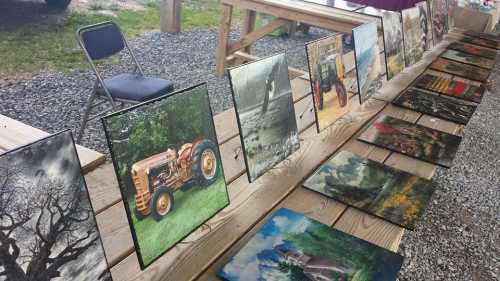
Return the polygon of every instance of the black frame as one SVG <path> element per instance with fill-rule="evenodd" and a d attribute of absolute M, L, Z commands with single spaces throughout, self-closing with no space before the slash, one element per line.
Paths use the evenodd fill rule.
<path fill-rule="evenodd" d="M 19 151 L 28 148 L 33 145 L 50 139 L 69 132 L 69 135 L 71 139 L 73 150 L 75 154 L 79 169 L 82 180 L 82 183 L 86 193 L 89 204 L 92 209 L 92 212 L 94 223 L 99 235 L 99 240 L 104 258 L 111 281 L 113 278 L 111 272 L 111 268 L 107 257 L 101 233 L 96 217 L 95 209 L 92 202 L 87 184 L 82 167 L 81 166 L 80 158 L 78 154 L 72 131 L 70 129 L 66 129 L 55 133 L 41 138 L 22 145 L 14 148 L 10 150 L 0 153 L 0 158 L 6 155 L 8 155 Z"/>
<path fill-rule="evenodd" d="M 482 83 L 486 83 L 491 75 L 492 72 L 487 69 L 472 65 L 444 58 L 442 58 L 440 53 L 440 56 L 438 57 L 429 64 L 428 69 L 430 69 L 434 71 L 440 72 L 463 78 L 468 80 L 475 81 Z M 487 71 L 489 72 L 487 77 L 483 80 L 480 80 L 455 73 L 452 73 L 448 71 L 433 68 L 432 65 L 437 62 L 435 61 L 441 60 L 446 60 L 452 63 L 457 64 L 461 64 L 465 66 L 465 67 L 476 68 Z"/>
<path fill-rule="evenodd" d="M 262 176 L 281 162 L 277 163 L 270 167 L 264 172 L 258 176 L 252 181 L 250 174 L 244 138 L 242 133 L 242 129 L 241 122 L 238 112 L 238 107 L 233 86 L 232 78 L 231 74 L 231 70 L 246 66 L 250 64 L 256 63 L 270 58 L 279 56 L 283 55 L 285 59 L 286 65 L 288 68 L 288 60 L 285 52 L 281 52 L 276 54 L 267 56 L 257 60 L 253 61 L 234 67 L 227 69 L 227 73 L 231 90 L 231 94 L 234 106 L 236 118 L 238 126 L 240 140 L 241 144 L 242 152 L 244 158 L 247 176 L 249 184 L 256 180 Z M 291 92 L 292 98 L 292 105 L 293 115 L 296 119 L 295 105 L 293 101 L 293 92 Z M 299 146 L 296 150 L 292 152 L 284 159 L 282 161 L 286 160 L 290 156 L 300 149 L 300 136 L 299 138 Z M 290 80 L 290 76 L 287 70 L 287 76 L 289 82 Z M 297 132 L 299 135 L 299 129 L 297 123 Z M 290 86 L 291 89 L 291 83 Z"/>
<path fill-rule="evenodd" d="M 207 83 L 206 82 L 182 89 L 148 101 L 141 103 L 119 111 L 112 113 L 101 118 L 102 123 L 106 137 L 107 143 L 111 156 L 116 176 L 118 180 L 120 192 L 124 202 L 123 205 L 127 215 L 127 219 L 130 227 L 138 260 L 141 270 L 143 270 L 153 264 L 195 231 L 214 217 L 223 209 L 230 205 L 230 199 L 227 187 L 222 160 L 222 156 L 220 152 L 218 139 L 213 118 L 213 112 L 209 103 L 209 110 L 212 117 L 212 128 L 216 142 L 217 151 L 220 157 L 221 173 L 225 186 L 227 199 L 227 204 L 219 209 L 211 216 L 183 237 L 178 240 L 175 244 L 164 250 L 164 252 L 155 258 L 147 265 L 144 264 L 143 258 L 136 234 L 134 225 L 133 223 L 131 211 L 127 202 L 125 194 L 118 171 L 118 164 L 116 160 L 113 156 L 114 155 L 109 133 L 107 128 L 105 119 L 124 114 L 143 106 L 157 102 L 188 91 L 204 86 L 207 90 L 207 98 L 210 103 L 210 96 L 208 92 Z"/>

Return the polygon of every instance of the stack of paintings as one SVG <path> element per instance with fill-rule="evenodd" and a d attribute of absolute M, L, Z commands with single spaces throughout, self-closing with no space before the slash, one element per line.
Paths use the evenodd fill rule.
<path fill-rule="evenodd" d="M 462 42 L 452 42 L 448 47 L 448 49 L 451 49 L 466 53 L 491 59 L 495 60 L 497 55 L 497 51 L 494 49 L 479 46 Z"/>
<path fill-rule="evenodd" d="M 490 72 L 486 69 L 467 64 L 449 60 L 442 58 L 437 58 L 430 66 L 430 68 L 439 71 L 459 76 L 464 78 L 481 82 L 487 82 Z"/>
<path fill-rule="evenodd" d="M 461 142 L 461 137 L 453 135 L 429 128 L 384 115 L 380 115 L 375 121 L 362 132 L 358 139 L 364 142 L 371 144 L 412 157 L 434 164 L 446 167 L 451 167 L 454 158 Z"/>
<path fill-rule="evenodd" d="M 442 53 L 441 56 L 443 58 L 460 62 L 484 68 L 491 70 L 494 66 L 495 64 L 495 60 L 490 59 L 458 51 L 449 49 Z"/>
<path fill-rule="evenodd" d="M 448 25 L 448 9 L 446 0 L 429 0 L 430 13 L 431 17 L 432 25 L 432 31 L 433 35 L 434 43 L 437 44 L 442 41 L 443 37 L 447 33 L 449 28 Z"/>
<path fill-rule="evenodd" d="M 315 280 L 329 281 L 340 280 L 350 280 L 395 281 L 402 265 L 403 257 L 397 254 L 332 228 L 288 209 L 278 209 L 240 251 L 216 274 L 225 281 L 264 280 L 278 280 L 282 281 Z"/>
<path fill-rule="evenodd" d="M 336 34 L 307 44 L 306 47 L 308 61 L 311 78 L 311 85 L 316 117 L 317 130 L 319 132 L 328 127 L 341 117 L 359 105 L 356 95 L 348 93 L 344 83 L 345 75 L 345 69 L 343 57 L 342 38 L 343 34 Z"/>
<path fill-rule="evenodd" d="M 455 79 L 451 79 L 426 73 L 417 78 L 415 82 L 414 86 L 418 88 L 439 93 L 445 95 L 452 96 L 459 99 L 480 103 L 484 94 L 485 90 L 484 86 L 478 86 L 463 82 Z"/>
<path fill-rule="evenodd" d="M 434 191 L 434 187 L 429 181 L 399 170 L 394 169 L 383 164 L 367 159 L 346 151 L 341 151 L 325 163 L 304 183 L 305 187 L 318 192 L 343 203 L 387 220 L 391 222 L 409 229 L 414 229 L 416 223 L 422 215 L 429 202 Z"/>

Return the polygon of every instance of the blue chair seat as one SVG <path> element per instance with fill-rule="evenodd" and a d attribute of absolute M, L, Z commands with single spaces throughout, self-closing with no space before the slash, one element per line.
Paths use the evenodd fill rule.
<path fill-rule="evenodd" d="M 174 90 L 174 83 L 168 80 L 146 77 L 135 74 L 121 74 L 112 78 L 104 80 L 105 85 L 113 98 L 141 102 L 147 101 L 164 95 Z M 103 88 L 100 88 L 96 90 L 98 95 L 104 96 L 105 92 Z"/>

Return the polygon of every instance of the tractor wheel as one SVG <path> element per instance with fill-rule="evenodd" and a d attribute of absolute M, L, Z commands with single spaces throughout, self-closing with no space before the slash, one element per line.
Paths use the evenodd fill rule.
<path fill-rule="evenodd" d="M 171 211 L 173 207 L 174 201 L 173 193 L 171 189 L 165 186 L 158 186 L 154 192 L 152 198 L 150 202 L 151 213 L 153 217 L 156 221 L 160 221 L 164 217 Z"/>
<path fill-rule="evenodd" d="M 192 154 L 192 170 L 195 178 L 201 186 L 206 187 L 210 185 L 215 182 L 218 176 L 219 172 L 219 156 L 217 153 L 217 148 L 215 144 L 211 141 L 205 139 L 198 143 L 195 147 Z"/>
<path fill-rule="evenodd" d="M 46 3 L 48 7 L 54 9 L 63 10 L 67 8 L 71 1 L 72 0 L 45 0 Z"/>
<path fill-rule="evenodd" d="M 143 215 L 142 213 L 137 210 L 137 208 L 134 208 L 134 212 L 135 216 L 139 221 L 142 220 L 147 217 L 147 215 Z"/>

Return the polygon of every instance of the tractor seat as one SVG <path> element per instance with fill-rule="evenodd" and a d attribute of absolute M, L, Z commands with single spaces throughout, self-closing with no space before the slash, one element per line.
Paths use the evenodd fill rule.
<path fill-rule="evenodd" d="M 179 156 L 177 160 L 178 164 L 179 163 L 182 161 L 188 161 L 190 159 L 192 150 L 192 145 L 191 147 L 187 147 L 183 149 L 179 152 Z"/>
<path fill-rule="evenodd" d="M 104 84 L 114 99 L 118 99 L 141 102 L 147 101 L 164 95 L 174 90 L 174 85 L 172 81 L 156 78 L 152 78 L 134 74 L 121 74 L 108 79 L 104 79 Z M 96 90 L 98 95 L 105 96 L 105 90 L 101 87 Z"/>

